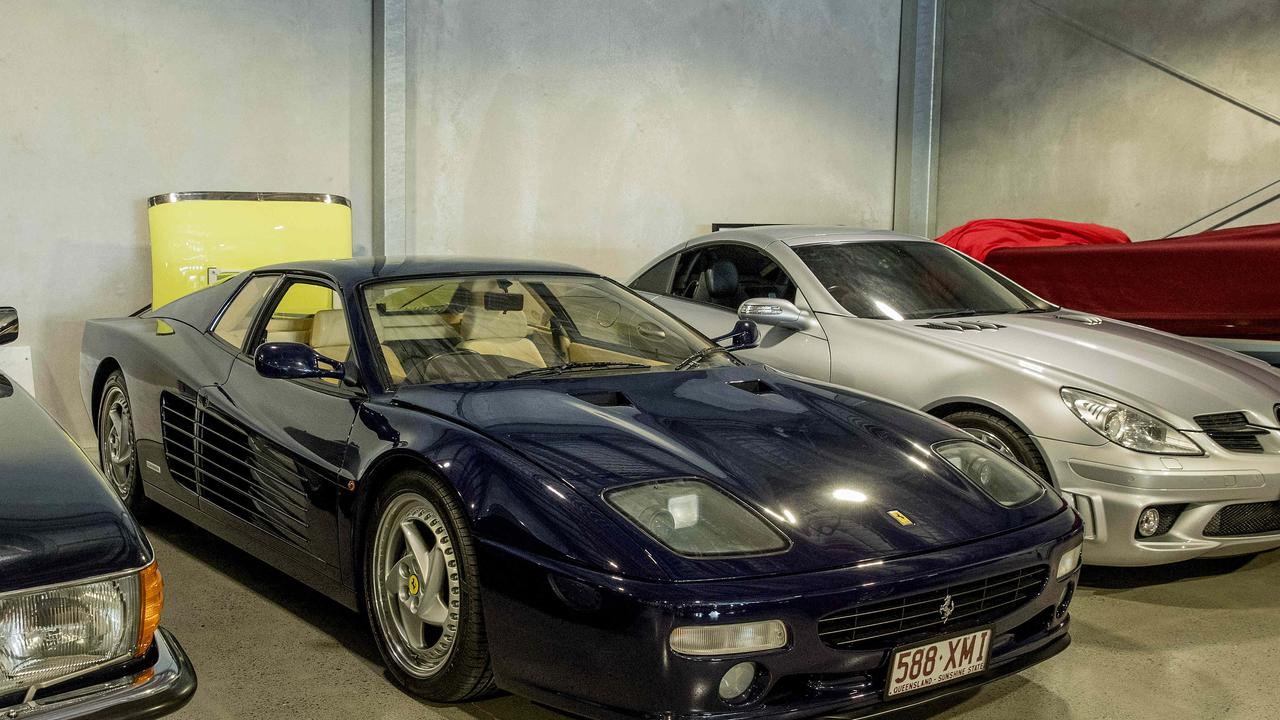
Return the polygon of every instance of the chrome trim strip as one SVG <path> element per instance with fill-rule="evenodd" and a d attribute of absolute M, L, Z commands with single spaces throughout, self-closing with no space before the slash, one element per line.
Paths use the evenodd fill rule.
<path fill-rule="evenodd" d="M 153 196 L 148 199 L 148 207 L 174 202 L 195 200 L 275 201 L 316 202 L 341 205 L 351 207 L 350 201 L 344 196 L 328 193 L 266 192 L 210 191 L 190 191 L 186 192 L 173 192 Z"/>
<path fill-rule="evenodd" d="M 146 568 L 155 563 L 154 556 L 150 561 L 141 566 L 130 570 L 116 571 L 106 574 L 30 588 L 21 588 L 0 593 L 0 600 L 13 596 L 33 594 L 60 589 L 77 585 L 106 581 L 139 574 Z"/>

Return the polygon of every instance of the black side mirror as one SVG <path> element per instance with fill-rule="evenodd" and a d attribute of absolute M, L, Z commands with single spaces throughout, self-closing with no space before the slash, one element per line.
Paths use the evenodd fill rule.
<path fill-rule="evenodd" d="M 11 307 L 0 307 L 0 345 L 7 344 L 17 340 L 19 333 L 19 323 L 18 314 L 15 308 Z"/>
<path fill-rule="evenodd" d="M 308 345 L 291 342 L 277 342 L 260 344 L 254 355 L 255 366 L 258 373 L 264 377 L 276 379 L 299 379 L 314 378 L 343 380 L 345 375 L 344 363 L 321 355 Z"/>
<path fill-rule="evenodd" d="M 759 346 L 759 332 L 756 323 L 750 320 L 739 320 L 730 333 L 712 339 L 713 342 L 718 344 L 725 340 L 731 340 L 731 344 L 725 349 L 732 350 L 741 350 L 753 348 Z"/>

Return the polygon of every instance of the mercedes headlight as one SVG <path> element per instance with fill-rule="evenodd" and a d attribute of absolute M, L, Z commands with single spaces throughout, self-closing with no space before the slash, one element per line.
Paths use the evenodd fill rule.
<path fill-rule="evenodd" d="M 21 688 L 51 683 L 105 664 L 144 654 L 149 646 L 158 623 L 162 596 L 162 585 L 157 567 L 153 563 L 142 571 L 98 581 L 70 584 L 28 592 L 0 596 L 0 695 Z"/>
<path fill-rule="evenodd" d="M 1074 388 L 1063 388 L 1060 393 L 1063 400 L 1075 415 L 1090 428 L 1110 441 L 1129 449 L 1146 453 L 1170 455 L 1202 455 L 1202 449 L 1186 435 L 1158 418 L 1135 408 L 1100 395 Z"/>
<path fill-rule="evenodd" d="M 774 527 L 739 501 L 707 483 L 695 479 L 661 481 L 620 488 L 607 492 L 605 498 L 608 503 L 653 538 L 678 554 L 691 557 L 705 557 L 762 554 L 780 551 L 788 548 L 788 540 Z"/>
<path fill-rule="evenodd" d="M 942 441 L 934 446 L 935 452 L 969 479 L 994 500 L 1005 507 L 1017 507 L 1035 500 L 1046 492 L 1047 487 L 1041 480 L 1001 453 L 979 442 L 967 440 Z"/>

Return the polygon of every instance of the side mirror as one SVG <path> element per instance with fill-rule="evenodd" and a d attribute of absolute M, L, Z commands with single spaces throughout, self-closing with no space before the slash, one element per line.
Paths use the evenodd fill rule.
<path fill-rule="evenodd" d="M 19 323 L 18 314 L 15 308 L 11 307 L 0 307 L 0 345 L 7 344 L 17 340 L 19 333 Z"/>
<path fill-rule="evenodd" d="M 745 301 L 739 306 L 738 315 L 741 320 L 748 320 L 763 325 L 780 327 L 795 330 L 806 330 L 812 327 L 813 319 L 809 313 L 798 308 L 791 302 L 783 299 L 767 298 L 753 298 Z"/>
<path fill-rule="evenodd" d="M 731 340 L 731 344 L 725 349 L 734 350 L 750 349 L 759 346 L 759 332 L 755 322 L 748 320 L 738 320 L 732 332 L 712 339 L 713 342 L 718 344 L 726 339 Z"/>
<path fill-rule="evenodd" d="M 256 370 L 261 376 L 274 379 L 299 379 L 314 378 L 343 380 L 345 376 L 344 364 L 320 354 L 308 345 L 291 342 L 263 343 L 255 352 L 254 359 Z"/>

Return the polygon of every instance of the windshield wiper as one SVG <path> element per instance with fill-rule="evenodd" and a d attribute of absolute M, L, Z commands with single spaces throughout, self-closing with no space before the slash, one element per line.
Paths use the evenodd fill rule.
<path fill-rule="evenodd" d="M 971 316 L 979 314 L 981 311 L 970 309 L 963 309 L 932 314 L 925 317 L 924 319 L 932 319 L 958 317 Z"/>
<path fill-rule="evenodd" d="M 712 346 L 697 351 L 679 362 L 674 366 L 674 370 L 678 371 L 683 370 L 718 352 L 731 352 L 728 348 L 717 346 Z"/>
<path fill-rule="evenodd" d="M 643 363 L 606 361 L 598 361 L 596 362 L 572 362 L 540 368 L 532 368 L 509 375 L 507 379 L 514 379 L 526 377 L 535 377 L 549 375 L 557 375 L 578 370 L 606 369 L 648 368 L 652 366 Z"/>

